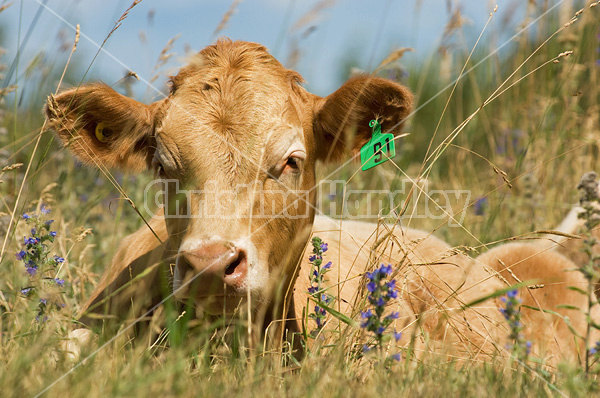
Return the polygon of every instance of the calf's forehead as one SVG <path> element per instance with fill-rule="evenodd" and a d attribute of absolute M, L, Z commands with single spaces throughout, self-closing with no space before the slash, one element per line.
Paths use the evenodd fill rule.
<path fill-rule="evenodd" d="M 181 153 L 183 163 L 192 167 L 204 161 L 199 155 L 212 160 L 219 159 L 222 164 L 231 170 L 253 169 L 246 162 L 256 163 L 271 156 L 283 156 L 288 146 L 297 141 L 304 141 L 301 118 L 302 111 L 300 77 L 297 73 L 286 69 L 261 46 L 253 43 L 221 41 L 199 53 L 188 66 L 183 68 L 178 75 L 172 78 L 172 90 L 167 108 L 158 130 L 163 142 Z"/>
<path fill-rule="evenodd" d="M 160 127 L 157 131 L 158 151 L 167 151 L 178 158 L 178 164 L 184 168 L 183 173 L 194 174 L 199 170 L 208 177 L 224 173 L 232 179 L 251 172 L 254 177 L 259 166 L 264 172 L 284 157 L 292 146 L 299 143 L 301 147 L 305 147 L 305 137 L 296 109 L 289 101 L 277 107 L 277 112 L 268 113 L 251 109 L 245 111 L 247 116 L 227 126 L 215 120 L 216 116 L 185 100 L 174 99 L 170 111 L 166 114 Z M 193 176 L 201 179 L 200 175 Z"/>
<path fill-rule="evenodd" d="M 215 44 L 207 47 L 191 58 L 189 64 L 181 69 L 177 75 L 171 78 L 172 94 L 187 86 L 194 86 L 201 82 L 225 76 L 235 76 L 240 79 L 250 79 L 257 83 L 267 83 L 297 81 L 302 81 L 301 76 L 296 72 L 285 68 L 261 45 L 254 43 L 224 40 L 220 40 Z"/>

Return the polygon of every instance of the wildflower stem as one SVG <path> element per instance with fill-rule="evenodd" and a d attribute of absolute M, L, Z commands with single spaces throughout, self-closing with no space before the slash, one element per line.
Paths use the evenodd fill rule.
<path fill-rule="evenodd" d="M 590 322 L 591 309 L 593 305 L 592 300 L 593 289 L 593 285 L 590 280 L 588 284 L 587 289 L 588 302 L 587 311 L 587 318 L 588 320 L 586 329 L 585 340 L 585 375 L 589 374 L 590 364 L 590 353 L 589 346 L 591 330 L 591 320 Z"/>

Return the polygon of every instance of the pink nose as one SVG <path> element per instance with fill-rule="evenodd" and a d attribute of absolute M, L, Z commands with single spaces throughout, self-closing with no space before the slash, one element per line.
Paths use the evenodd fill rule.
<path fill-rule="evenodd" d="M 195 274 L 194 276 L 198 281 L 201 288 L 213 289 L 225 285 L 237 289 L 241 288 L 246 278 L 248 269 L 247 260 L 247 256 L 244 250 L 237 248 L 229 242 L 216 242 L 207 244 L 197 247 L 192 250 L 182 252 L 182 261 L 178 261 L 177 265 L 182 276 L 187 272 L 191 271 Z"/>

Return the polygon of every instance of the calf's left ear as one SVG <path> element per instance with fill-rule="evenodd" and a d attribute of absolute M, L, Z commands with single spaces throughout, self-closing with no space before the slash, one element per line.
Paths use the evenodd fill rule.
<path fill-rule="evenodd" d="M 141 171 L 148 167 L 153 153 L 154 141 L 153 132 L 158 109 L 164 100 L 146 105 L 124 96 L 104 84 L 91 84 L 63 92 L 57 95 L 49 97 L 45 109 L 46 116 L 50 126 L 65 146 L 83 163 L 128 171 Z"/>
<path fill-rule="evenodd" d="M 372 134 L 372 130 L 368 123 L 375 118 L 382 124 L 382 132 L 386 133 L 390 132 L 396 135 L 402 130 L 405 121 L 412 109 L 413 95 L 406 87 L 389 80 L 365 75 L 352 78 L 332 94 L 316 101 L 314 110 L 313 129 L 316 141 L 317 158 L 323 161 L 338 160 L 349 150 L 354 155 L 368 142 Z"/>

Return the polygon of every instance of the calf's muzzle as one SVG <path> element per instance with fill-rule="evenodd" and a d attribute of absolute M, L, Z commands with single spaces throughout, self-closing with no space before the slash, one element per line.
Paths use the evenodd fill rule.
<path fill-rule="evenodd" d="M 196 294 L 202 295 L 214 293 L 223 289 L 228 290 L 232 289 L 238 291 L 244 288 L 248 272 L 248 257 L 246 251 L 227 241 L 215 242 L 205 243 L 191 249 L 180 252 L 176 265 L 178 273 L 182 281 L 189 280 L 190 276 L 195 279 L 192 283 L 196 290 Z"/>

